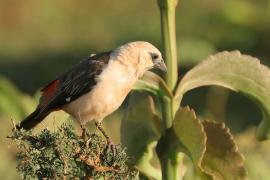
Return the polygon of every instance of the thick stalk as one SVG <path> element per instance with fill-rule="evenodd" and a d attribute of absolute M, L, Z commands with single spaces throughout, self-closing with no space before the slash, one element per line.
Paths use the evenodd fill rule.
<path fill-rule="evenodd" d="M 173 92 L 177 82 L 178 70 L 177 56 L 176 47 L 176 42 L 175 21 L 175 12 L 178 1 L 179 0 L 158 0 L 158 4 L 160 9 L 161 23 L 162 40 L 163 50 L 163 55 L 166 62 L 167 67 L 168 71 L 165 75 L 165 80 L 170 90 Z M 165 125 L 166 129 L 167 128 L 171 127 L 174 116 L 175 111 L 174 113 L 175 107 L 174 109 L 175 102 L 174 104 L 174 99 L 165 99 L 163 103 L 164 103 L 164 110 L 163 117 Z"/>
<path fill-rule="evenodd" d="M 177 157 L 172 157 L 174 158 L 165 159 L 161 159 L 162 169 L 162 179 L 165 180 L 163 179 L 170 180 L 178 180 L 180 176 L 180 173 L 178 167 L 179 161 L 177 161 Z"/>
<path fill-rule="evenodd" d="M 177 152 L 178 143 L 175 141 L 171 141 L 175 136 L 174 132 L 170 129 L 167 129 L 164 135 L 162 136 L 157 145 L 156 150 L 158 156 L 161 164 L 162 172 L 162 179 L 165 180 L 178 180 L 182 178 L 182 174 L 180 170 L 179 165 L 183 157 L 183 155 Z"/>
<path fill-rule="evenodd" d="M 161 23 L 162 38 L 163 50 L 163 55 L 166 62 L 167 68 L 168 70 L 165 76 L 165 80 L 170 90 L 171 90 L 173 93 L 177 82 L 178 68 L 176 46 L 175 17 L 175 13 L 178 0 L 158 0 L 158 4 L 160 9 Z M 176 152 L 172 152 L 166 155 L 159 154 L 162 170 L 162 179 L 167 180 L 176 180 L 180 179 L 179 174 L 179 158 L 179 154 Z M 169 99 L 163 99 L 162 110 L 164 125 L 167 128 L 171 128 L 175 113 L 175 106 L 176 106 L 174 98 Z M 162 145 L 161 140 L 159 143 Z M 166 148 L 165 146 L 160 148 Z"/>
<path fill-rule="evenodd" d="M 161 24 L 162 37 L 163 51 L 163 55 L 166 62 L 167 67 L 168 71 L 165 76 L 165 79 L 168 86 L 173 91 L 177 82 L 178 71 L 177 64 L 177 57 L 176 38 L 175 17 L 176 5 L 177 7 L 178 0 L 158 0 L 159 8 L 160 8 Z"/>

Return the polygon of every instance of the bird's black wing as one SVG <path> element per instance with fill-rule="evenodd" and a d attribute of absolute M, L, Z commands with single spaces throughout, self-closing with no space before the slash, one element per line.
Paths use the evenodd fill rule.
<path fill-rule="evenodd" d="M 71 102 L 90 91 L 96 84 L 96 80 L 98 75 L 100 75 L 102 71 L 109 61 L 111 52 L 105 52 L 92 56 L 78 64 L 76 66 L 69 70 L 47 85 L 42 89 L 43 94 L 41 98 L 39 107 L 41 111 L 51 111 L 62 107 L 62 106 Z"/>

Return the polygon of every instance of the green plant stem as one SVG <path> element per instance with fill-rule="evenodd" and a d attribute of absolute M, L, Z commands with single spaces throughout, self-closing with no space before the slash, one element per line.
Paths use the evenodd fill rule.
<path fill-rule="evenodd" d="M 158 0 L 158 4 L 160 9 L 161 23 L 162 38 L 163 50 L 163 55 L 165 59 L 168 71 L 167 72 L 165 76 L 165 80 L 169 88 L 173 93 L 177 82 L 178 71 L 178 67 L 176 47 L 176 42 L 175 21 L 175 11 L 178 1 L 179 0 Z M 167 128 L 171 127 L 175 112 L 175 103 L 173 98 L 171 99 L 165 99 L 163 100 L 164 106 L 164 110 L 163 117 L 165 125 L 166 129 Z"/>
<path fill-rule="evenodd" d="M 163 55 L 166 62 L 167 67 L 168 71 L 165 76 L 166 82 L 169 88 L 173 91 L 177 82 L 178 71 L 177 64 L 178 66 L 177 59 L 176 36 L 175 21 L 175 11 L 177 4 L 178 0 L 158 0 L 159 8 L 160 8 L 161 24 L 162 37 L 163 51 Z"/>
<path fill-rule="evenodd" d="M 165 59 L 168 71 L 165 76 L 165 80 L 170 90 L 171 90 L 173 93 L 177 82 L 178 70 L 177 54 L 176 49 L 177 51 L 176 44 L 175 13 L 178 0 L 158 0 L 158 4 L 160 9 L 161 23 L 162 38 L 163 50 L 163 55 Z M 162 168 L 162 179 L 167 180 L 176 180 L 180 179 L 179 174 L 179 158 L 177 158 L 179 154 L 177 151 L 175 151 L 164 157 L 160 157 L 161 166 Z M 172 124 L 176 110 L 176 107 L 178 107 L 174 98 L 163 98 L 162 109 L 162 114 L 165 128 L 171 128 Z M 161 148 L 166 148 L 165 146 Z"/>
<path fill-rule="evenodd" d="M 166 129 L 172 126 L 173 116 L 174 114 L 172 110 L 173 110 L 173 106 L 172 99 L 167 98 L 163 98 L 162 103 L 162 114 L 163 122 L 165 129 Z"/>
<path fill-rule="evenodd" d="M 178 153 L 177 148 L 178 150 L 178 144 L 176 141 L 172 141 L 175 137 L 175 135 L 171 128 L 169 128 L 160 139 L 157 144 L 156 151 L 160 161 L 162 170 L 162 179 L 169 180 L 177 180 L 181 179 L 181 172 L 179 166 L 180 163 L 183 158 L 183 154 Z"/>
<path fill-rule="evenodd" d="M 161 159 L 162 169 L 162 179 L 173 180 L 178 180 L 180 175 L 179 175 L 180 173 L 178 167 L 179 162 L 174 160 L 176 158 L 171 158 L 169 159 Z"/>

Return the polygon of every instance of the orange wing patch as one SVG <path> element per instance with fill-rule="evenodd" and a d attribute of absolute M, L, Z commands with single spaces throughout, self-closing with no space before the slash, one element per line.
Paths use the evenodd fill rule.
<path fill-rule="evenodd" d="M 47 104 L 54 96 L 59 86 L 59 82 L 60 82 L 59 80 L 55 80 L 53 81 L 40 91 L 43 92 L 42 95 L 41 100 L 41 104 Z"/>

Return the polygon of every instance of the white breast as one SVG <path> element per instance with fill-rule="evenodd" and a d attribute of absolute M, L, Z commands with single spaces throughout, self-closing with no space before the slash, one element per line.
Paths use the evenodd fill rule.
<path fill-rule="evenodd" d="M 114 111 L 121 105 L 125 98 L 132 88 L 136 81 L 137 77 L 134 70 L 130 66 L 129 68 L 115 60 L 111 60 L 107 66 L 103 71 L 99 77 L 98 77 L 96 86 L 88 93 L 79 98 L 65 106 L 64 110 L 68 113 L 72 115 L 72 116 L 83 124 L 93 120 L 97 121 L 101 121 L 105 117 L 110 114 Z"/>

